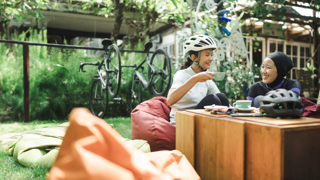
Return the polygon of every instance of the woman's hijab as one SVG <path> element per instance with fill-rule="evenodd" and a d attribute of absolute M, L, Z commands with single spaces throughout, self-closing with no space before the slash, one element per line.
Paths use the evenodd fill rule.
<path fill-rule="evenodd" d="M 268 55 L 267 58 L 270 58 L 274 63 L 277 69 L 277 75 L 278 75 L 276 79 L 272 83 L 268 84 L 268 87 L 272 88 L 278 85 L 282 82 L 284 78 L 293 67 L 294 65 L 291 59 L 286 55 L 282 52 L 279 51 L 275 52 L 274 52 Z"/>

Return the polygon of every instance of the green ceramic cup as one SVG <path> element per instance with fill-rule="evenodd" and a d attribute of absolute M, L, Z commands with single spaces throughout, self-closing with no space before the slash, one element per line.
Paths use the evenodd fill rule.
<path fill-rule="evenodd" d="M 221 81 L 225 78 L 225 74 L 227 73 L 223 72 L 214 72 L 214 80 L 217 81 Z"/>
<path fill-rule="evenodd" d="M 233 102 L 233 107 L 235 107 L 239 108 L 246 109 L 250 108 L 251 106 L 252 101 L 250 100 L 237 100 L 234 104 Z"/>

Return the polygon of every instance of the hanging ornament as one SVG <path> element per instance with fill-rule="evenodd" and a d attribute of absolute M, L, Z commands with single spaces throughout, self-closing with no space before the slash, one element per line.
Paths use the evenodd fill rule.
<path fill-rule="evenodd" d="M 218 15 L 222 15 L 227 14 L 230 12 L 227 10 L 220 10 L 219 12 L 218 10 Z"/>
<path fill-rule="evenodd" d="M 240 49 L 240 53 L 241 57 L 246 58 L 247 55 L 246 46 L 241 46 Z"/>
<path fill-rule="evenodd" d="M 213 38 L 213 39 L 216 44 L 217 49 L 219 46 L 220 48 L 220 43 L 218 39 L 217 38 Z"/>
<path fill-rule="evenodd" d="M 219 39 L 223 38 L 222 34 L 218 27 L 216 27 L 215 30 L 216 33 L 219 38 Z"/>
<path fill-rule="evenodd" d="M 208 37 L 208 33 L 206 28 L 205 31 L 204 35 L 207 35 Z"/>
<path fill-rule="evenodd" d="M 231 49 L 230 44 L 230 43 L 228 38 L 224 37 L 225 38 L 220 39 L 220 48 L 221 48 L 223 52 L 227 52 L 230 51 L 230 47 Z"/>
<path fill-rule="evenodd" d="M 240 49 L 238 46 L 235 46 L 234 52 L 236 55 L 240 55 L 241 54 Z"/>
<path fill-rule="evenodd" d="M 240 32 L 236 31 L 232 31 L 230 37 L 229 35 L 230 42 L 232 45 L 233 52 L 234 51 L 236 52 L 238 49 L 238 47 L 243 46 L 243 38 Z M 238 52 L 237 54 L 239 54 Z"/>
<path fill-rule="evenodd" d="M 225 86 L 225 92 L 228 94 L 230 90 L 229 87 L 230 89 L 229 83 L 230 82 L 226 81 Z"/>
<path fill-rule="evenodd" d="M 214 62 L 217 57 L 216 51 L 214 49 L 213 51 L 213 55 L 212 53 L 213 60 Z"/>
<path fill-rule="evenodd" d="M 230 23 L 231 31 L 235 31 L 240 27 L 239 24 L 239 20 L 237 19 L 233 19 Z"/>
<path fill-rule="evenodd" d="M 219 16 L 219 20 L 220 18 L 221 20 L 227 22 L 225 23 L 231 22 L 231 19 L 227 18 L 223 16 Z"/>
<path fill-rule="evenodd" d="M 184 0 L 183 5 L 183 7 L 187 7 L 188 5 L 189 4 L 185 1 L 187 0 Z"/>
<path fill-rule="evenodd" d="M 205 5 L 208 10 L 211 10 L 215 8 L 217 4 L 213 1 L 215 0 L 206 0 Z"/>
<path fill-rule="evenodd" d="M 222 31 L 228 35 L 226 36 L 230 36 L 231 33 L 225 28 L 227 27 L 222 26 Z"/>
<path fill-rule="evenodd" d="M 217 58 L 219 61 L 224 60 L 225 56 L 225 54 L 222 50 L 218 50 L 217 52 L 216 50 L 216 54 Z"/>

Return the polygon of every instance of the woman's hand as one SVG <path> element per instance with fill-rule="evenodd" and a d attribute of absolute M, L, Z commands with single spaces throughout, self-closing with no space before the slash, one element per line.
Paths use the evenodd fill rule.
<path fill-rule="evenodd" d="M 214 73 L 210 72 L 201 72 L 199 73 L 198 73 L 195 75 L 194 76 L 198 82 L 204 82 L 208 80 L 212 80 L 214 76 Z"/>
<path fill-rule="evenodd" d="M 167 102 L 170 106 L 174 104 L 182 98 L 197 82 L 204 82 L 208 80 L 212 80 L 214 75 L 214 73 L 210 72 L 200 72 L 191 77 L 191 78 L 178 88 L 176 89 L 170 89 L 167 98 Z"/>

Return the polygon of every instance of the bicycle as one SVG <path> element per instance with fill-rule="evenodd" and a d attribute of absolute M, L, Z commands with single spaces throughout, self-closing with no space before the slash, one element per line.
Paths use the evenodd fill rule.
<path fill-rule="evenodd" d="M 121 67 L 130 67 L 134 68 L 133 77 L 131 83 L 130 91 L 131 93 L 128 99 L 129 103 L 128 104 L 131 112 L 137 105 L 141 103 L 143 99 L 142 96 L 142 88 L 145 90 L 150 88 L 153 95 L 158 96 L 162 96 L 166 94 L 170 87 L 172 81 L 171 76 L 171 63 L 168 55 L 166 51 L 162 49 L 156 49 L 153 53 L 150 60 L 149 57 L 150 50 L 152 47 L 152 42 L 147 42 L 144 46 L 143 52 L 147 54 L 144 60 L 139 64 L 123 66 Z M 147 61 L 147 66 L 148 72 L 146 79 L 142 74 L 146 74 L 144 70 L 144 65 Z M 141 69 L 142 75 L 139 71 Z"/>
<path fill-rule="evenodd" d="M 171 84 L 171 64 L 168 54 L 162 49 L 157 49 L 152 55 L 151 59 L 149 59 L 150 48 L 152 48 L 152 42 L 147 42 L 145 45 L 145 49 L 141 52 L 148 53 L 146 57 L 139 65 L 135 64 L 133 65 L 121 66 L 120 51 L 117 45 L 113 44 L 110 39 L 104 39 L 102 42 L 105 52 L 105 56 L 101 62 L 93 63 L 84 63 L 80 62 L 80 70 L 83 72 L 87 72 L 82 68 L 86 65 L 93 65 L 97 66 L 97 75 L 95 75 L 90 92 L 90 111 L 95 115 L 101 118 L 105 116 L 109 100 L 108 93 L 115 100 L 121 100 L 121 97 L 118 97 L 118 93 L 120 88 L 121 82 L 122 67 L 130 67 L 134 68 L 134 72 L 130 87 L 130 95 L 127 101 L 129 101 L 129 109 L 132 110 L 138 104 L 142 103 L 142 88 L 146 89 L 151 88 L 152 93 L 157 96 L 163 96 L 168 90 Z M 143 66 L 147 61 L 148 75 L 146 79 L 143 75 L 141 75 L 146 73 Z M 105 71 L 101 69 L 104 64 Z M 138 70 L 142 70 L 142 74 L 141 74 Z M 140 52 L 138 51 L 130 51 L 133 52 Z"/>
<path fill-rule="evenodd" d="M 84 63 L 80 62 L 79 71 L 86 72 L 83 68 L 86 65 L 92 65 L 97 66 L 97 73 L 94 77 L 94 80 L 91 87 L 90 92 L 90 99 L 89 104 L 91 113 L 101 118 L 105 117 L 108 104 L 108 93 L 113 99 L 118 99 L 117 95 L 119 91 L 120 86 L 121 74 L 121 61 L 119 48 L 116 44 L 112 44 L 112 40 L 105 38 L 102 42 L 103 48 L 105 52 L 105 55 L 101 62 L 93 63 Z"/>

